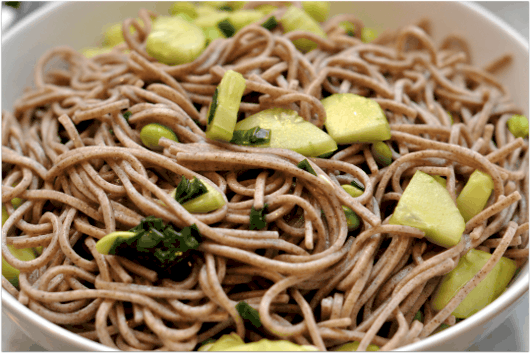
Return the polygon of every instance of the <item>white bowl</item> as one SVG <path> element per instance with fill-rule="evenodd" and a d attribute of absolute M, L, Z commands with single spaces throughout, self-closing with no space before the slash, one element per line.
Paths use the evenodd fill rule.
<path fill-rule="evenodd" d="M 513 64 L 499 76 L 500 81 L 508 87 L 516 104 L 522 107 L 528 116 L 528 65 L 529 61 L 527 41 L 505 23 L 475 4 L 454 2 L 335 2 L 332 8 L 332 13 L 353 12 L 369 26 L 381 30 L 388 28 L 397 28 L 415 21 L 425 16 L 432 17 L 434 42 L 439 43 L 443 36 L 455 32 L 464 35 L 469 41 L 475 65 L 483 65 L 506 51 L 515 54 Z M 106 25 L 137 14 L 137 9 L 144 7 L 165 15 L 171 3 L 165 2 L 70 2 L 66 3 L 51 3 L 27 17 L 2 37 L 2 108 L 10 110 L 13 102 L 32 81 L 34 64 L 43 53 L 54 46 L 69 45 L 76 49 L 98 44 L 101 39 L 101 29 Z M 400 351 L 452 350 L 462 351 L 487 336 L 507 318 L 528 290 L 529 277 L 526 265 L 509 289 L 490 305 L 468 319 L 438 334 L 416 343 L 403 347 Z M 110 348 L 72 333 L 42 318 L 21 304 L 9 294 L 2 290 L 2 311 L 33 340 L 46 349 L 56 351 L 108 351 Z"/>

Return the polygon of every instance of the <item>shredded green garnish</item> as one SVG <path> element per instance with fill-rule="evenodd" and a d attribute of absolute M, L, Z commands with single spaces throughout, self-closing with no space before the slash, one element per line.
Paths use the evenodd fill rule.
<path fill-rule="evenodd" d="M 317 176 L 316 172 L 314 170 L 311 166 L 308 160 L 306 158 L 299 163 L 298 162 L 297 167 L 306 171 L 316 176 Z"/>
<path fill-rule="evenodd" d="M 254 326 L 258 328 L 262 326 L 260 319 L 258 311 L 250 306 L 249 304 L 243 301 L 242 301 L 237 304 L 236 303 L 236 308 L 241 317 L 251 322 Z"/>
<path fill-rule="evenodd" d="M 230 142 L 234 144 L 243 145 L 259 145 L 266 144 L 270 142 L 271 135 L 271 131 L 268 129 L 262 129 L 258 126 L 248 130 L 235 130 L 233 134 L 232 140 Z"/>
<path fill-rule="evenodd" d="M 222 21 L 220 21 L 217 25 L 217 26 L 225 36 L 226 37 L 228 38 L 233 36 L 234 35 L 236 31 L 233 25 L 226 19 Z"/>
<path fill-rule="evenodd" d="M 260 210 L 256 210 L 253 205 L 251 208 L 250 215 L 250 227 L 249 225 L 250 230 L 256 230 L 254 229 L 260 230 L 266 227 L 267 225 L 266 221 L 265 220 L 265 214 L 268 207 L 268 204 L 264 204 L 263 208 Z"/>
<path fill-rule="evenodd" d="M 127 112 L 123 113 L 123 116 L 126 121 L 129 122 L 129 119 L 132 114 L 130 111 L 125 111 Z"/>
<path fill-rule="evenodd" d="M 422 311 L 418 311 L 415 315 L 413 319 L 413 320 L 417 320 L 421 322 L 423 322 L 423 316 L 421 312 Z"/>
<path fill-rule="evenodd" d="M 191 182 L 183 175 L 182 178 L 176 189 L 175 200 L 181 204 L 191 200 L 204 194 L 208 192 L 208 190 L 204 184 L 196 176 Z"/>
<path fill-rule="evenodd" d="M 129 230 L 136 235 L 132 237 L 118 237 L 111 246 L 108 253 L 114 255 L 124 257 L 153 270 L 164 276 L 181 275 L 189 264 L 185 261 L 200 244 L 202 240 L 198 227 L 194 224 L 178 231 L 171 225 L 165 225 L 162 219 L 150 216 L 141 220 L 139 225 Z"/>
<path fill-rule="evenodd" d="M 268 18 L 261 26 L 269 30 L 269 31 L 277 27 L 278 23 L 275 17 L 276 16 L 272 16 Z"/>

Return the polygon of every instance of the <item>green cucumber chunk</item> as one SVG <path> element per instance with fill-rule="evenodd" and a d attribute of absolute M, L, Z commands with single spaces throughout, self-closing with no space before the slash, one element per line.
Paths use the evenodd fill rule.
<path fill-rule="evenodd" d="M 302 7 L 304 11 L 312 17 L 315 21 L 320 22 L 324 22 L 328 18 L 330 10 L 330 2 L 326 1 L 302 1 Z"/>
<path fill-rule="evenodd" d="M 215 39 L 222 38 L 226 38 L 226 37 L 220 29 L 216 26 L 210 26 L 212 27 L 207 27 L 203 28 L 203 32 L 205 36 L 207 44 L 208 44 L 215 40 Z"/>
<path fill-rule="evenodd" d="M 278 23 L 275 17 L 276 16 L 270 16 L 262 25 L 262 26 L 270 31 L 277 27 Z"/>
<path fill-rule="evenodd" d="M 494 186 L 493 181 L 490 175 L 475 169 L 456 200 L 458 209 L 466 222 L 475 216 L 483 210 L 492 192 Z"/>
<path fill-rule="evenodd" d="M 191 18 L 192 19 L 194 19 L 198 17 L 198 13 L 196 7 L 193 3 L 185 1 L 178 1 L 173 3 L 168 12 L 172 15 L 185 14 Z"/>
<path fill-rule="evenodd" d="M 115 242 L 118 238 L 126 239 L 134 237 L 136 233 L 129 231 L 116 231 L 106 235 L 100 239 L 96 243 L 96 249 L 99 253 L 104 255 L 108 255 L 110 250 L 113 246 Z"/>
<path fill-rule="evenodd" d="M 445 178 L 441 176 L 437 175 L 432 175 L 432 176 L 439 184 L 445 188 L 446 188 L 447 182 Z"/>
<path fill-rule="evenodd" d="M 304 11 L 294 6 L 290 6 L 280 20 L 286 33 L 294 31 L 304 31 L 311 32 L 322 38 L 328 38 L 320 26 L 320 24 Z M 293 44 L 300 50 L 306 52 L 316 48 L 317 44 L 309 39 L 301 38 L 293 41 Z"/>
<path fill-rule="evenodd" d="M 146 41 L 146 52 L 160 62 L 169 65 L 177 65 L 192 62 L 201 54 L 205 47 L 206 43 L 206 39 L 201 29 L 195 25 L 180 17 L 168 17 L 159 16 L 152 26 L 152 30 Z"/>
<path fill-rule="evenodd" d="M 294 110 L 279 108 L 270 108 L 257 113 L 237 123 L 234 130 L 247 130 L 257 126 L 271 131 L 271 137 L 269 145 L 261 145 L 258 147 L 265 147 L 289 149 L 308 157 L 316 157 L 337 150 L 337 145 L 333 139 L 323 131 L 301 117 Z"/>
<path fill-rule="evenodd" d="M 229 13 L 225 12 L 212 12 L 214 13 L 204 14 L 206 15 L 201 15 L 194 20 L 194 24 L 200 28 L 215 27 L 222 21 L 227 20 L 229 16 Z"/>
<path fill-rule="evenodd" d="M 246 343 L 234 332 L 223 335 L 216 341 L 207 343 L 201 346 L 198 350 L 201 351 L 262 351 L 260 352 L 269 351 L 317 351 L 317 347 L 306 345 L 299 345 L 286 340 L 278 340 L 272 341 L 267 339 L 263 339 L 256 342 Z"/>
<path fill-rule="evenodd" d="M 125 41 L 123 36 L 122 27 L 122 22 L 110 25 L 105 29 L 103 45 L 106 47 L 113 47 Z M 130 26 L 130 33 L 133 34 L 136 30 L 134 26 Z M 143 21 L 138 18 L 139 25 L 143 25 Z"/>
<path fill-rule="evenodd" d="M 381 141 L 388 140 L 391 136 L 389 123 L 382 109 L 377 102 L 371 99 L 349 93 L 342 94 L 334 94 L 326 98 L 321 101 L 325 109 L 327 117 L 325 126 L 330 136 L 339 144 L 349 144 L 353 143 Z"/>
<path fill-rule="evenodd" d="M 207 213 L 218 209 L 225 205 L 225 201 L 221 193 L 214 188 L 209 184 L 209 183 L 205 182 L 203 183 L 206 187 L 207 191 L 206 193 L 192 199 L 183 203 L 182 205 L 188 212 L 193 213 Z M 174 189 L 170 196 L 175 199 L 176 191 L 178 189 Z"/>
<path fill-rule="evenodd" d="M 349 194 L 353 197 L 358 197 L 362 195 L 364 191 L 357 187 L 352 185 L 348 185 L 346 184 L 341 186 L 343 187 L 342 188 Z"/>
<path fill-rule="evenodd" d="M 514 261 L 503 256 L 492 270 L 488 274 L 465 298 L 452 313 L 455 317 L 463 319 L 471 316 L 495 300 L 504 291 L 516 272 L 516 265 Z M 445 275 L 433 296 L 432 303 L 433 309 L 439 311 L 452 299 L 463 286 L 477 274 L 490 258 L 491 254 L 480 250 L 472 249 L 466 255 L 461 257 L 458 264 L 452 271 Z"/>
<path fill-rule="evenodd" d="M 263 4 L 265 5 L 261 5 L 255 8 L 258 11 L 262 12 L 264 15 L 268 15 L 274 11 L 278 9 L 278 7 L 271 4 Z"/>
<path fill-rule="evenodd" d="M 411 226 L 419 229 L 425 232 L 425 238 L 435 244 L 448 248 L 458 244 L 465 228 L 465 222 L 447 190 L 442 186 L 432 177 L 425 173 L 417 170 L 413 177 L 403 193 L 399 201 L 389 222 L 391 224 Z"/>
<path fill-rule="evenodd" d="M 238 31 L 248 25 L 257 21 L 258 21 L 264 17 L 263 13 L 259 11 L 255 10 L 247 9 L 249 10 L 239 10 L 234 12 L 230 14 L 228 19 L 233 26 Z"/>
<path fill-rule="evenodd" d="M 342 345 L 335 349 L 335 351 L 357 351 L 358 347 L 361 343 L 358 341 L 353 341 Z M 380 347 L 376 345 L 370 344 L 369 344 L 367 348 L 367 351 L 379 351 Z"/>
<path fill-rule="evenodd" d="M 203 345 L 197 350 L 202 351 L 220 351 L 227 350 L 235 346 L 244 345 L 244 342 L 239 335 L 238 336 L 235 332 L 231 332 L 233 333 L 223 335 L 216 341 Z"/>
<path fill-rule="evenodd" d="M 528 136 L 529 132 L 529 122 L 525 115 L 513 115 L 508 121 L 507 123 L 508 129 L 516 138 L 520 137 L 524 138 Z"/>
<path fill-rule="evenodd" d="M 227 19 L 220 21 L 217 25 L 217 26 L 223 34 L 224 36 L 228 38 L 233 36 L 235 34 L 236 30 L 229 20 Z"/>
<path fill-rule="evenodd" d="M 375 29 L 366 27 L 363 27 L 361 31 L 361 39 L 364 43 L 368 43 L 372 41 L 377 38 L 378 33 L 377 32 Z"/>
<path fill-rule="evenodd" d="M 254 145 L 269 144 L 271 135 L 270 130 L 261 128 L 258 126 L 248 130 L 235 130 L 233 134 L 232 140 L 230 142 L 234 144 L 243 145 L 256 146 Z"/>
<path fill-rule="evenodd" d="M 9 264 L 2 256 L 2 274 L 13 286 L 18 287 L 19 281 L 19 277 L 20 271 Z M 18 249 L 13 246 L 8 244 L 7 246 L 13 256 L 19 260 L 24 261 L 30 261 L 36 258 L 35 254 L 32 248 L 28 248 Z"/>
<path fill-rule="evenodd" d="M 239 73 L 232 70 L 227 70 L 224 75 L 214 94 L 208 113 L 208 120 L 206 133 L 206 137 L 215 140 L 221 140 L 229 142 L 233 136 L 234 129 L 236 125 L 240 104 L 246 85 L 244 77 Z"/>

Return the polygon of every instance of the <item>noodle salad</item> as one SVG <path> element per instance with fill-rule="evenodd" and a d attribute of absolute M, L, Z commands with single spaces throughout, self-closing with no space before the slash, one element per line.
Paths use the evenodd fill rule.
<path fill-rule="evenodd" d="M 439 46 L 432 41 L 430 23 L 426 18 L 397 30 L 378 33 L 351 13 L 328 17 L 330 4 L 326 2 L 174 2 L 167 16 L 140 9 L 137 16 L 106 28 L 102 46 L 78 50 L 65 46 L 50 49 L 35 63 L 33 87 L 27 89 L 2 116 L 2 288 L 40 316 L 79 335 L 116 349 L 192 351 L 391 350 L 419 341 L 473 315 L 498 298 L 528 259 L 528 119 L 494 75 L 512 60 L 505 54 L 481 68 L 472 65 L 467 41 L 455 35 L 447 36 Z"/>

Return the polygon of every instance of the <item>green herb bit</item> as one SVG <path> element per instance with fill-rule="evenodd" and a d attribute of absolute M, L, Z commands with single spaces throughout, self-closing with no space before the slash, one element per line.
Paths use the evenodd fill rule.
<path fill-rule="evenodd" d="M 423 322 L 423 316 L 421 311 L 418 311 L 415 315 L 413 319 L 413 320 L 417 320 L 421 322 Z"/>
<path fill-rule="evenodd" d="M 275 17 L 276 16 L 272 16 L 268 18 L 261 26 L 269 30 L 269 31 L 277 27 L 278 23 L 278 22 Z"/>
<path fill-rule="evenodd" d="M 9 1 L 4 3 L 6 4 L 5 5 L 9 6 L 15 9 L 18 9 L 20 6 L 21 2 Z"/>
<path fill-rule="evenodd" d="M 123 113 L 123 116 L 126 121 L 129 122 L 129 119 L 132 114 L 130 111 L 125 111 L 127 112 Z"/>
<path fill-rule="evenodd" d="M 297 167 L 306 171 L 316 176 L 317 176 L 316 172 L 314 170 L 307 159 L 305 159 L 303 160 L 297 164 Z"/>
<path fill-rule="evenodd" d="M 243 301 L 242 301 L 235 305 L 238 312 L 242 318 L 250 321 L 254 326 L 258 328 L 262 326 L 260 319 L 258 311 L 250 306 L 249 304 Z"/>
<path fill-rule="evenodd" d="M 219 88 L 217 87 L 214 92 L 213 96 L 212 97 L 212 102 L 210 106 L 208 117 L 208 124 L 211 124 L 217 108 L 218 102 L 218 92 Z"/>
<path fill-rule="evenodd" d="M 264 204 L 263 208 L 260 210 L 256 210 L 253 205 L 251 208 L 250 215 L 250 227 L 249 225 L 250 230 L 256 230 L 254 229 L 260 230 L 266 227 L 267 225 L 266 221 L 265 220 L 265 214 L 268 207 L 268 204 Z"/>
<path fill-rule="evenodd" d="M 235 130 L 233 134 L 232 140 L 230 142 L 234 144 L 243 145 L 261 145 L 269 143 L 271 138 L 271 129 L 263 129 L 258 126 L 255 127 L 248 130 Z"/>
<path fill-rule="evenodd" d="M 509 131 L 517 138 L 520 137 L 525 138 L 529 133 L 529 122 L 525 115 L 519 115 L 515 114 L 517 115 L 512 115 L 512 116 L 508 121 L 507 123 Z"/>
<path fill-rule="evenodd" d="M 110 248 L 108 254 L 116 255 L 130 259 L 162 274 L 165 276 L 180 275 L 184 272 L 185 267 L 189 265 L 184 262 L 200 244 L 202 240 L 199 230 L 195 224 L 183 228 L 180 232 L 174 229 L 172 225 L 165 225 L 162 219 L 150 216 L 141 220 L 140 224 L 130 230 L 135 236 L 118 236 Z"/>
<path fill-rule="evenodd" d="M 191 182 L 183 175 L 182 178 L 176 189 L 175 200 L 181 204 L 182 204 L 195 198 L 207 193 L 209 191 L 204 184 L 196 176 Z"/>
<path fill-rule="evenodd" d="M 227 38 L 231 37 L 235 34 L 236 30 L 232 24 L 226 19 L 222 21 L 220 21 L 217 25 L 218 27 L 221 31 Z"/>

